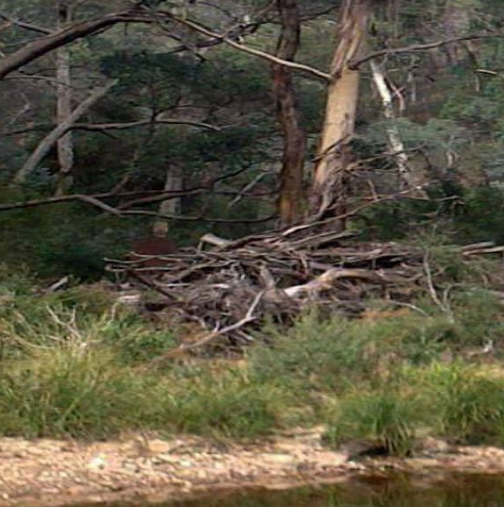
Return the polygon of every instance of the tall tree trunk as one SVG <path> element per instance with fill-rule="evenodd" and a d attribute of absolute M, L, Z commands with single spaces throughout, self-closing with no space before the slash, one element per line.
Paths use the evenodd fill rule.
<path fill-rule="evenodd" d="M 72 112 L 71 64 L 69 47 L 66 45 L 61 47 L 57 51 L 56 57 L 57 99 L 57 125 L 65 122 Z M 56 195 L 64 195 L 72 185 L 72 171 L 74 159 L 73 134 L 71 129 L 57 141 L 57 149 L 59 168 L 59 180 Z M 57 2 L 58 14 L 58 29 L 61 30 L 67 23 L 71 21 L 71 11 L 66 0 L 60 0 Z"/>
<path fill-rule="evenodd" d="M 345 211 L 347 184 L 346 170 L 352 158 L 350 143 L 354 133 L 356 111 L 358 99 L 360 75 L 358 70 L 349 69 L 349 62 L 358 55 L 365 42 L 368 18 L 376 0 L 343 0 L 339 29 L 339 41 L 336 48 L 331 67 L 332 81 L 328 87 L 325 117 L 318 153 L 311 198 L 311 212 L 316 218 L 320 218 L 329 212 L 339 215 Z"/>
<path fill-rule="evenodd" d="M 278 205 L 282 225 L 290 225 L 300 220 L 302 216 L 304 199 L 303 190 L 304 161 L 306 145 L 306 135 L 301 125 L 301 121 L 297 103 L 297 99 L 292 80 L 292 73 L 287 67 L 280 65 L 273 65 L 273 77 L 278 119 L 283 132 L 283 153 L 282 168 L 280 174 L 280 192 Z M 297 0 L 277 0 L 277 8 L 281 21 L 281 31 L 275 55 L 284 60 L 293 61 L 298 50 L 300 42 L 300 20 Z"/>

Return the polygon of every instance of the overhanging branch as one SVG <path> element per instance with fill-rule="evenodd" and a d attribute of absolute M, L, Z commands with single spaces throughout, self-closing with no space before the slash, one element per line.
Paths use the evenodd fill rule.
<path fill-rule="evenodd" d="M 235 41 L 231 39 L 224 34 L 220 34 L 212 31 L 192 21 L 174 16 L 170 13 L 166 11 L 161 11 L 167 18 L 172 20 L 208 37 L 220 40 L 226 44 L 238 50 L 260 58 L 267 61 L 313 75 L 326 81 L 330 81 L 332 79 L 330 74 L 324 72 L 310 66 L 290 61 L 284 60 L 268 53 L 250 47 Z"/>
<path fill-rule="evenodd" d="M 111 14 L 101 17 L 86 21 L 76 22 L 56 32 L 52 32 L 46 36 L 26 44 L 20 49 L 3 57 L 0 61 L 0 80 L 8 75 L 44 55 L 56 49 L 81 38 L 109 28 L 119 23 L 130 22 L 152 23 L 157 20 L 151 15 L 145 14 L 135 9 Z"/>

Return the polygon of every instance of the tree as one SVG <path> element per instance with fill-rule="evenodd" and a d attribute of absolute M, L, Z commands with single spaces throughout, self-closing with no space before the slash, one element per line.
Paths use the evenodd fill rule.
<path fill-rule="evenodd" d="M 331 81 L 328 87 L 325 116 L 318 151 L 311 197 L 311 209 L 312 215 L 319 218 L 328 212 L 341 215 L 345 210 L 347 179 L 346 171 L 353 158 L 351 144 L 354 134 L 356 114 L 359 92 L 360 70 L 350 68 L 350 62 L 360 55 L 366 41 L 368 21 L 373 9 L 384 0 L 343 0 L 338 31 L 338 41 L 330 68 Z"/>
<path fill-rule="evenodd" d="M 283 132 L 283 147 L 282 166 L 280 174 L 279 211 L 282 225 L 290 225 L 300 220 L 303 213 L 303 187 L 304 161 L 306 145 L 306 135 L 302 126 L 290 69 L 276 63 L 273 67 L 273 76 L 278 118 Z M 293 61 L 300 43 L 300 20 L 299 11 L 296 0 L 277 0 L 277 8 L 281 22 L 281 31 L 277 46 L 276 55 L 284 60 Z"/>

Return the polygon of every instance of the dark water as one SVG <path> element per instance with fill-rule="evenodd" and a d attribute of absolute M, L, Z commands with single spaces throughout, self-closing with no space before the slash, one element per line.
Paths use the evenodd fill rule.
<path fill-rule="evenodd" d="M 504 507 L 504 476 L 454 476 L 437 483 L 431 479 L 427 480 L 411 479 L 400 477 L 393 479 L 362 479 L 351 482 L 343 486 L 312 488 L 290 491 L 267 493 L 246 493 L 191 502 L 170 504 L 165 507 Z"/>

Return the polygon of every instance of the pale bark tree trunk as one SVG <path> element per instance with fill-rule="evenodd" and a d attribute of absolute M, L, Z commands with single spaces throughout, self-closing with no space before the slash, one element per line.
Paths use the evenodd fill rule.
<path fill-rule="evenodd" d="M 177 191 L 182 190 L 182 175 L 179 167 L 170 163 L 167 169 L 164 190 L 167 191 Z M 180 198 L 170 199 L 161 202 L 159 208 L 159 214 L 174 215 L 180 210 Z M 169 230 L 169 222 L 165 219 L 160 218 L 154 222 L 152 231 L 154 236 L 159 237 L 167 237 Z"/>
<path fill-rule="evenodd" d="M 91 93 L 89 97 L 73 110 L 70 116 L 63 122 L 57 125 L 39 144 L 20 170 L 15 175 L 13 182 L 19 184 L 24 182 L 29 174 L 34 171 L 37 166 L 43 159 L 58 140 L 70 130 L 75 122 L 84 114 L 86 113 L 91 106 L 107 94 L 110 89 L 117 84 L 118 80 L 113 80 L 106 85 L 95 90 Z"/>
<path fill-rule="evenodd" d="M 386 126 L 386 132 L 388 140 L 389 149 L 394 155 L 397 164 L 400 188 L 402 190 L 409 190 L 415 187 L 414 179 L 408 163 L 408 157 L 397 126 L 394 110 L 392 96 L 382 68 L 375 60 L 371 60 L 370 63 L 374 83 L 382 101 L 383 106 L 384 116 L 388 122 Z"/>
<path fill-rule="evenodd" d="M 345 210 L 347 183 L 346 169 L 352 158 L 350 143 L 354 133 L 356 111 L 358 99 L 360 75 L 358 70 L 349 69 L 349 62 L 358 56 L 365 43 L 367 24 L 375 0 L 343 0 L 339 28 L 339 41 L 336 48 L 331 67 L 332 81 L 328 87 L 325 117 L 318 153 L 311 198 L 311 214 L 317 219 L 330 212 L 336 215 L 342 214 Z"/>
<path fill-rule="evenodd" d="M 72 112 L 72 97 L 71 66 L 69 46 L 66 45 L 61 47 L 57 50 L 56 56 L 57 102 L 57 124 L 65 122 Z M 72 171 L 74 159 L 73 132 L 70 130 L 57 141 L 57 149 L 59 168 L 59 178 L 56 195 L 64 195 L 72 185 Z M 71 12 L 66 0 L 59 0 L 57 5 L 58 11 L 58 29 L 61 30 L 65 25 L 71 21 Z"/>
<path fill-rule="evenodd" d="M 285 226 L 298 222 L 302 218 L 304 199 L 303 190 L 304 160 L 306 145 L 306 135 L 302 127 L 298 108 L 296 94 L 293 86 L 291 70 L 281 65 L 273 65 L 274 88 L 276 99 L 278 120 L 283 132 L 283 154 L 282 167 L 280 175 L 280 192 L 278 204 L 281 224 Z M 277 8 L 281 21 L 282 28 L 275 55 L 284 60 L 293 61 L 298 50 L 300 41 L 300 21 L 297 0 L 277 0 Z"/>

